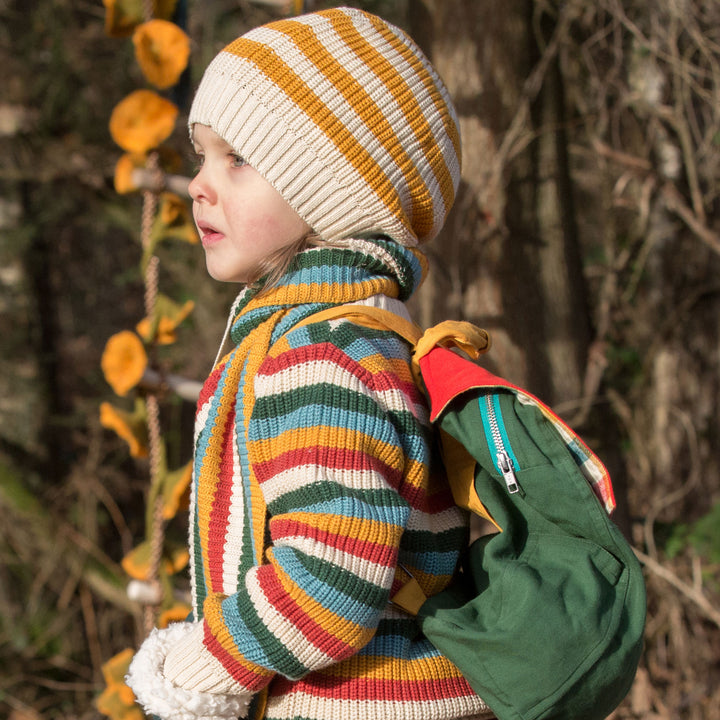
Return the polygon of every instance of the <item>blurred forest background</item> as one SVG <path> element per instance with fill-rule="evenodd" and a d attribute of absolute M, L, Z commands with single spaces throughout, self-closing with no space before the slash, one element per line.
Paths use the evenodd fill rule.
<path fill-rule="evenodd" d="M 389 0 L 337 3 L 316 1 L 309 8 L 347 4 L 378 12 L 410 32 L 436 64 L 457 104 L 464 143 L 463 186 L 446 228 L 428 250 L 434 272 L 412 307 L 425 326 L 448 317 L 468 319 L 492 333 L 491 367 L 547 400 L 583 435 L 612 471 L 619 507 L 614 517 L 644 562 L 650 599 L 645 651 L 632 692 L 613 716 L 618 720 L 720 719 L 720 3 L 714 0 Z M 141 242 L 143 194 L 118 195 L 112 181 L 121 151 L 111 140 L 107 124 L 115 104 L 147 83 L 134 61 L 132 41 L 105 34 L 106 9 L 99 0 L 0 0 L 0 549 L 0 716 L 16 720 L 101 718 L 96 699 L 112 684 L 106 662 L 142 639 L 148 614 L 127 593 L 127 558 L 146 533 L 149 460 L 129 455 L 127 443 L 99 423 L 101 402 L 133 409 L 133 394 L 118 401 L 102 374 L 101 356 L 110 335 L 133 329 L 145 315 L 147 298 Z M 150 348 L 152 366 L 198 382 L 209 371 L 235 289 L 208 280 L 200 246 L 170 241 L 158 246 L 160 291 L 181 305 L 192 300 L 195 307 L 170 344 Z M 239 0 L 181 1 L 175 11 L 191 40 L 190 69 L 166 94 L 181 109 L 169 144 L 184 156 L 188 150 L 185 118 L 189 93 L 212 55 L 244 30 L 296 10 L 301 3 Z M 158 408 L 166 467 L 182 468 L 189 459 L 193 403 L 163 391 Z M 164 529 L 183 542 L 182 511 Z M 182 570 L 170 585 L 181 600 L 186 576 Z"/>

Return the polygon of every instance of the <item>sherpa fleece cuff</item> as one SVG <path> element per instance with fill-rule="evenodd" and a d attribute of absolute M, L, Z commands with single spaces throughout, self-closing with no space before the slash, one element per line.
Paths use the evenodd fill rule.
<path fill-rule="evenodd" d="M 178 686 L 166 677 L 164 670 L 167 657 L 170 652 L 187 644 L 188 640 L 198 632 L 197 626 L 202 623 L 176 623 L 163 630 L 154 629 L 135 655 L 130 665 L 126 681 L 147 713 L 156 715 L 167 720 L 232 720 L 246 716 L 248 706 L 253 695 L 249 693 L 232 694 L 228 693 L 200 691 Z"/>

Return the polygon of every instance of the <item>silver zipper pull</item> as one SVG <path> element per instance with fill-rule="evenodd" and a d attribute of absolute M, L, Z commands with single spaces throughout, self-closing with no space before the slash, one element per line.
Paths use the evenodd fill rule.
<path fill-rule="evenodd" d="M 507 452 L 503 450 L 497 453 L 497 462 L 502 474 L 509 493 L 514 494 L 520 491 L 520 487 L 517 481 L 512 460 Z"/>

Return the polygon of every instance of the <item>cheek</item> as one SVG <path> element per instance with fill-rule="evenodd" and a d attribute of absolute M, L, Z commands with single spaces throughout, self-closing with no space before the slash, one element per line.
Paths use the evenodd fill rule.
<path fill-rule="evenodd" d="M 283 200 L 281 204 L 277 207 L 272 219 L 276 224 L 279 232 L 283 233 L 289 241 L 295 241 L 309 232 L 310 228 L 308 224 Z"/>
<path fill-rule="evenodd" d="M 271 249 L 278 248 L 294 242 L 308 232 L 309 228 L 303 220 L 288 206 L 282 201 L 268 204 L 261 208 L 257 208 L 247 214 L 245 226 L 247 233 L 259 244 Z"/>
<path fill-rule="evenodd" d="M 225 206 L 225 216 L 237 239 L 247 247 L 246 243 L 261 251 L 272 251 L 294 242 L 304 235 L 309 229 L 307 225 L 271 186 L 258 178 L 252 187 L 238 188 L 237 194 L 233 193 L 233 197 Z"/>
<path fill-rule="evenodd" d="M 289 230 L 276 215 L 271 212 L 255 212 L 247 214 L 239 220 L 237 226 L 250 243 L 260 248 L 271 248 L 283 244 L 289 234 Z"/>

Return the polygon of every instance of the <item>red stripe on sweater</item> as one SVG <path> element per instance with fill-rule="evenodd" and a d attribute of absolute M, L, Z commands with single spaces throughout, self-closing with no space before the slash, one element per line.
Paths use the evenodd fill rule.
<path fill-rule="evenodd" d="M 357 648 L 348 644 L 314 620 L 302 606 L 291 596 L 287 592 L 278 578 L 274 567 L 267 565 L 261 568 L 257 575 L 258 581 L 261 589 L 273 609 L 289 620 L 298 631 L 315 647 L 325 654 L 337 661 L 344 659 L 356 652 Z M 337 623 L 345 626 L 345 621 L 338 618 Z M 313 600 L 311 604 L 316 605 L 317 601 Z M 291 640 L 289 650 L 293 647 Z"/>
<path fill-rule="evenodd" d="M 434 487 L 429 493 L 427 488 L 414 486 L 409 483 L 405 483 L 400 489 L 400 494 L 408 503 L 412 508 L 428 514 L 437 514 L 445 510 L 455 507 L 457 507 L 446 479 L 443 485 Z"/>
<path fill-rule="evenodd" d="M 300 364 L 310 362 L 329 361 L 355 375 L 364 381 L 371 375 L 359 363 L 348 356 L 342 349 L 328 342 L 321 342 L 290 349 L 275 358 L 266 358 L 257 374 L 269 376 Z"/>
<path fill-rule="evenodd" d="M 204 645 L 221 664 L 226 671 L 232 678 L 252 692 L 256 692 L 262 689 L 268 683 L 270 677 L 266 670 L 263 674 L 254 672 L 240 663 L 227 652 L 212 633 L 206 621 L 204 624 Z"/>
<path fill-rule="evenodd" d="M 349 677 L 335 677 L 328 674 L 317 673 L 307 677 L 314 678 L 294 682 L 278 675 L 272 685 L 272 696 L 278 696 L 299 693 L 305 693 L 312 697 L 342 700 L 365 701 L 414 702 L 476 696 L 463 677 L 434 678 L 421 680 L 381 679 L 373 679 Z"/>
<path fill-rule="evenodd" d="M 311 362 L 331 362 L 359 379 L 362 383 L 375 390 L 382 391 L 397 389 L 415 402 L 422 401 L 420 392 L 410 376 L 404 379 L 394 372 L 387 370 L 386 365 L 379 368 L 376 373 L 371 370 L 346 354 L 342 349 L 330 343 L 317 343 L 288 350 L 274 358 L 268 358 L 261 367 L 258 374 L 270 377 L 288 368 Z"/>
<path fill-rule="evenodd" d="M 334 533 L 326 528 L 319 528 L 294 519 L 290 516 L 285 515 L 270 519 L 270 530 L 274 543 L 284 537 L 305 537 L 327 546 L 334 548 L 376 564 L 386 567 L 394 567 L 397 559 L 397 548 L 393 546 L 350 537 L 341 533 Z"/>
<path fill-rule="evenodd" d="M 204 383 L 199 394 L 197 405 L 198 410 L 202 407 L 215 392 L 217 388 L 221 375 L 225 365 L 221 364 L 214 369 Z"/>
<path fill-rule="evenodd" d="M 229 526 L 230 505 L 232 497 L 233 475 L 232 446 L 234 442 L 235 420 L 235 412 L 233 408 L 228 414 L 223 434 L 222 447 L 227 450 L 221 456 L 218 470 L 217 481 L 215 485 L 210 507 L 207 545 L 208 559 L 208 573 L 210 581 L 209 590 L 215 592 L 223 592 L 223 561 L 226 532 Z"/>
<path fill-rule="evenodd" d="M 305 448 L 296 448 L 280 454 L 266 461 L 257 463 L 253 466 L 260 485 L 277 475 L 290 469 L 294 469 L 301 473 L 303 467 L 317 465 L 321 467 L 336 470 L 361 470 L 377 472 L 414 509 L 434 514 L 456 506 L 446 479 L 437 482 L 435 492 L 429 494 L 424 486 L 414 486 L 404 481 L 402 469 L 395 468 L 385 463 L 381 459 L 357 450 L 322 446 L 313 446 Z"/>

